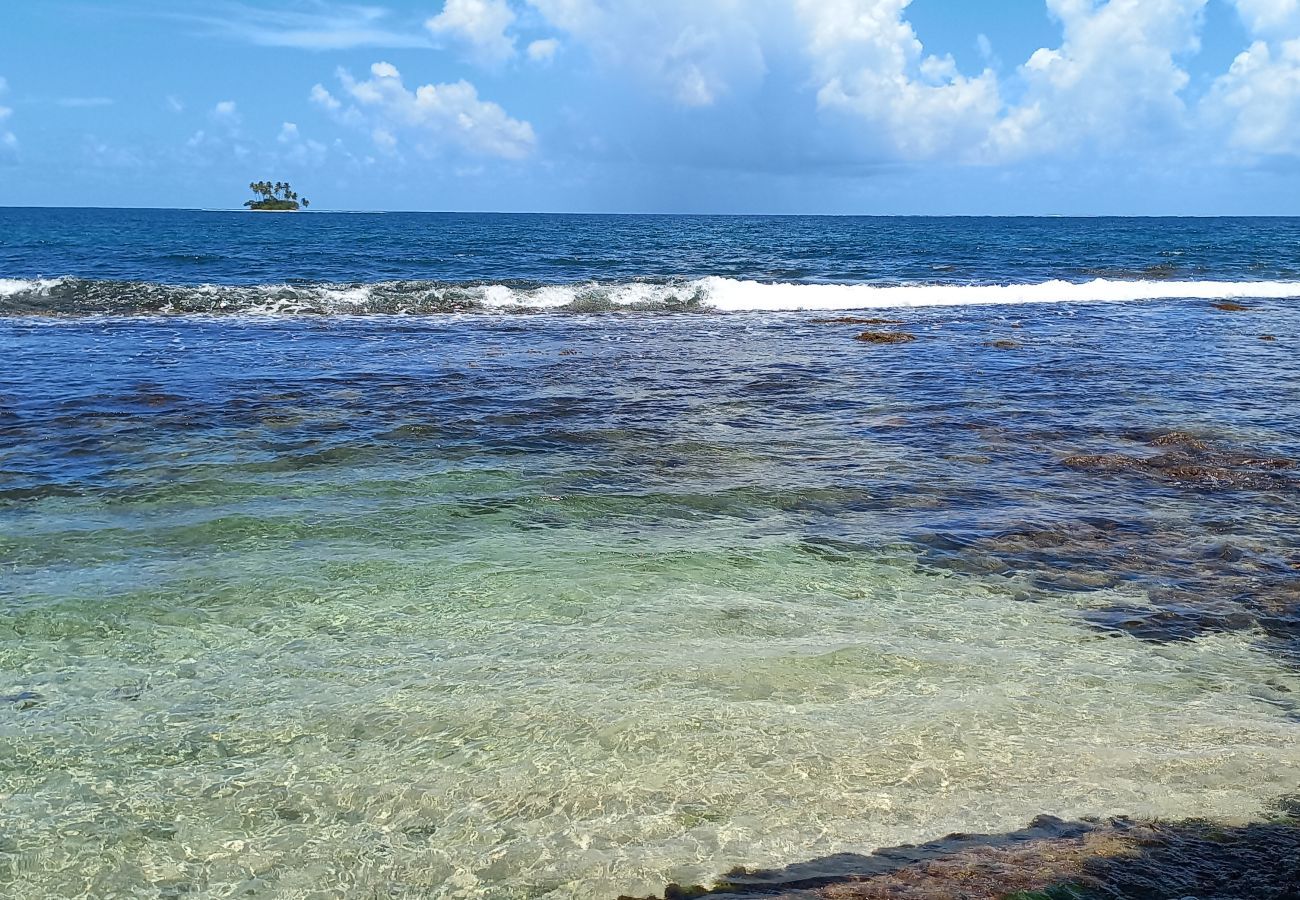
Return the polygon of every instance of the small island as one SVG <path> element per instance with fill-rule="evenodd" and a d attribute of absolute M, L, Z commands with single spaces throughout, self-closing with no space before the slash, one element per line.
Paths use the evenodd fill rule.
<path fill-rule="evenodd" d="M 254 211 L 290 212 L 310 207 L 310 201 L 304 198 L 300 200 L 299 196 L 287 182 L 254 182 L 249 185 L 250 190 L 260 198 L 244 202 L 244 206 Z"/>

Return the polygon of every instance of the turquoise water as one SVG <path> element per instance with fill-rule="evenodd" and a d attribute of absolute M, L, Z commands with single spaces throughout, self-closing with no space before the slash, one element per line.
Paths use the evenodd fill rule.
<path fill-rule="evenodd" d="M 0 797 L 0 894 L 17 897 L 603 898 L 660 891 L 667 881 L 704 882 L 735 865 L 770 866 L 964 832 L 1007 832 L 1039 814 L 1249 818 L 1300 786 L 1300 491 L 1288 460 L 1300 459 L 1294 362 L 1300 327 L 1292 301 L 1248 299 L 1243 312 L 1190 300 L 937 307 L 889 311 L 899 325 L 821 324 L 818 313 L 635 312 L 429 315 L 6 315 L 0 325 Z M 853 340 L 864 328 L 907 331 L 916 341 L 887 347 Z"/>

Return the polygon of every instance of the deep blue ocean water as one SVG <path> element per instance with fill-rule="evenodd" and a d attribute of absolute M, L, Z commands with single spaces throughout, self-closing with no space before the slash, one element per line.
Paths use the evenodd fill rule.
<path fill-rule="evenodd" d="M 1300 219 L 1004 219 L 414 214 L 259 214 L 221 211 L 0 209 L 0 312 L 296 310 L 327 312 L 429 312 L 484 308 L 668 308 L 777 309 L 1062 298 L 1052 293 L 920 291 L 884 296 L 866 287 L 1025 286 L 1054 281 L 1103 283 L 1068 296 L 1084 300 L 1169 295 L 1168 282 L 1188 283 L 1186 296 L 1223 293 L 1214 283 L 1254 282 L 1265 296 L 1286 295 L 1292 288 L 1276 284 L 1300 279 Z M 857 292 L 796 291 L 790 285 L 859 285 Z M 760 295 L 738 288 L 751 280 L 788 288 Z M 77 279 L 71 283 L 24 283 L 37 279 Z M 1132 282 L 1165 285 L 1135 292 Z M 204 292 L 174 290 L 181 287 L 209 286 Z"/>
<path fill-rule="evenodd" d="M 606 898 L 710 879 L 736 865 L 778 866 L 960 832 L 1014 831 L 1036 815 L 1257 818 L 1300 787 L 1300 416 L 1300 219 L 1052 220 L 643 217 L 0 210 L 0 892 L 22 897 L 139 896 Z"/>

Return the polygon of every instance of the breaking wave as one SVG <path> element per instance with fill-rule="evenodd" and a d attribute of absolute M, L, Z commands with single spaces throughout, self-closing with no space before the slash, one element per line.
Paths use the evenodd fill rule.
<path fill-rule="evenodd" d="M 1184 299 L 1221 300 L 1300 298 L 1300 282 L 1264 281 L 1259 282 L 1096 279 L 1084 282 L 1053 281 L 1005 285 L 772 283 L 711 277 L 693 280 L 642 280 L 555 285 L 523 282 L 471 283 L 412 281 L 342 284 L 207 285 L 193 286 L 70 278 L 40 279 L 0 279 L 0 316 L 152 315 L 237 313 L 258 315 L 420 315 L 475 312 L 524 313 L 547 311 L 594 312 L 617 310 L 723 312 L 813 310 L 817 311 L 1001 304 L 1119 302 Z"/>

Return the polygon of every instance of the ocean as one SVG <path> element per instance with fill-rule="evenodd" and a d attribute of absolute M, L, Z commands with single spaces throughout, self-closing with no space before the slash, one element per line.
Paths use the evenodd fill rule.
<path fill-rule="evenodd" d="M 377 214 L 258 215 L 215 211 L 0 209 L 0 889 L 15 897 L 601 898 L 662 892 L 667 882 L 708 883 L 734 866 L 775 867 L 966 832 L 1012 832 L 1039 815 L 1253 821 L 1300 787 L 1300 219 L 990 219 Z"/>

